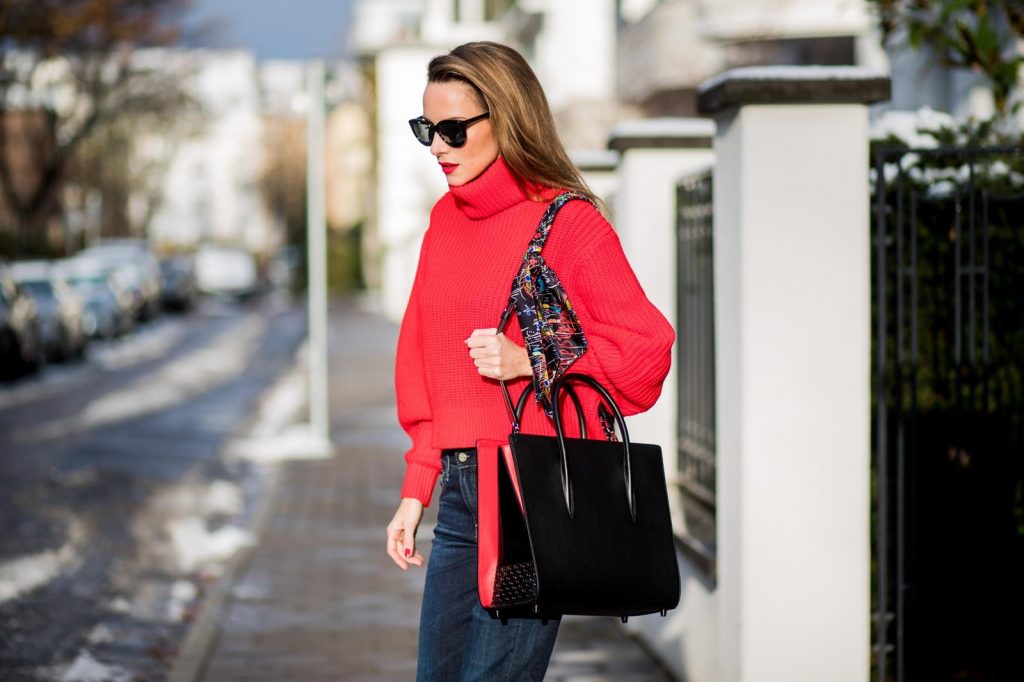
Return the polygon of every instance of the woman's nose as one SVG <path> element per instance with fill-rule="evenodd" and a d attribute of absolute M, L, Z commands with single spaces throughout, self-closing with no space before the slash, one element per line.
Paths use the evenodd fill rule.
<path fill-rule="evenodd" d="M 449 150 L 450 148 L 444 141 L 439 134 L 435 133 L 430 145 L 430 151 L 435 157 L 444 152 Z"/>

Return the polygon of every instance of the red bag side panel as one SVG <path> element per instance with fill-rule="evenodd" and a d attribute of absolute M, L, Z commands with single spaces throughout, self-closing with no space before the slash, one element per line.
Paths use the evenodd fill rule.
<path fill-rule="evenodd" d="M 481 605 L 486 608 L 490 608 L 493 602 L 495 574 L 499 563 L 501 547 L 500 513 L 498 502 L 498 450 L 506 445 L 502 442 L 490 440 L 479 440 L 477 444 L 478 508 L 478 592 Z"/>
<path fill-rule="evenodd" d="M 517 499 L 521 513 L 525 514 L 525 509 L 517 471 L 513 454 L 509 445 L 502 445 L 501 451 L 505 466 L 511 480 Z"/>

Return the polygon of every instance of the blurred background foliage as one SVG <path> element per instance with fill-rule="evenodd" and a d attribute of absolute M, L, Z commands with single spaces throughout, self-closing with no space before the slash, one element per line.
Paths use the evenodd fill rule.
<path fill-rule="evenodd" d="M 1 0 L 0 5 L 0 110 L 23 114 L 5 116 L 0 127 L 0 193 L 10 221 L 10 253 L 15 256 L 49 255 L 54 246 L 51 236 L 58 233 L 61 182 L 86 177 L 105 195 L 103 205 L 116 227 L 126 199 L 124 177 L 116 178 L 117 173 L 138 170 L 125 167 L 124 147 L 132 142 L 127 129 L 154 119 L 163 126 L 182 119 L 182 114 L 196 104 L 181 88 L 179 76 L 132 58 L 138 48 L 174 45 L 182 36 L 180 20 L 188 3 L 183 0 Z"/>
<path fill-rule="evenodd" d="M 1024 38 L 1024 3 L 1019 0 L 869 0 L 875 7 L 884 43 L 893 47 L 904 45 L 916 50 L 928 48 L 940 64 L 968 69 L 982 74 L 991 85 L 996 110 L 1001 116 L 1012 113 L 1021 103 L 1012 101 L 1012 94 L 1018 85 L 1020 69 L 1024 58 L 1016 48 L 1016 39 Z"/>

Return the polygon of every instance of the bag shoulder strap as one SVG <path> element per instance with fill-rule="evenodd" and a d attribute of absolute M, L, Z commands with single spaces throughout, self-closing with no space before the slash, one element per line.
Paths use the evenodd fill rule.
<path fill-rule="evenodd" d="M 543 214 L 533 237 L 523 258 L 523 267 L 527 266 L 532 260 L 540 258 L 541 252 L 549 234 L 552 225 L 557 214 L 565 204 L 572 200 L 583 200 L 596 207 L 595 202 L 588 196 L 581 192 L 563 192 L 553 199 Z M 530 386 L 525 389 L 520 397 L 518 410 L 513 402 L 505 381 L 499 381 L 501 386 L 506 405 L 512 422 L 514 431 L 518 433 L 519 423 L 526 395 L 530 390 Z M 511 296 L 497 326 L 498 333 L 502 332 L 515 312 L 514 300 Z M 580 430 L 585 433 L 583 425 Z M 581 409 L 578 414 L 582 415 Z"/>
<path fill-rule="evenodd" d="M 595 205 L 592 199 L 588 196 L 579 192 L 564 192 L 556 197 L 549 205 L 540 220 L 534 235 L 529 244 L 524 260 L 540 254 L 547 239 L 552 225 L 557 214 L 565 204 L 572 200 L 582 200 Z"/>
<path fill-rule="evenodd" d="M 551 201 L 541 218 L 534 234 L 523 257 L 523 262 L 528 263 L 531 259 L 539 256 L 546 242 L 555 218 L 557 214 L 565 204 L 572 200 L 583 200 L 596 207 L 595 202 L 588 196 L 582 193 L 569 191 L 561 194 Z M 500 333 L 504 328 L 514 312 L 513 302 L 510 300 L 500 319 L 497 329 Z"/>

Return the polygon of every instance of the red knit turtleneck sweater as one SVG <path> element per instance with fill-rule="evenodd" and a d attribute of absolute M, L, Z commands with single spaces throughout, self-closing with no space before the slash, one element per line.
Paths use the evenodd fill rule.
<path fill-rule="evenodd" d="M 441 467 L 440 449 L 471 447 L 481 438 L 505 440 L 510 432 L 509 417 L 497 382 L 479 375 L 464 342 L 474 329 L 495 327 L 507 303 L 512 281 L 547 203 L 530 200 L 527 189 L 500 157 L 482 175 L 463 186 L 453 187 L 434 206 L 422 245 L 418 269 L 400 331 L 396 360 L 396 391 L 399 422 L 412 439 L 402 494 L 428 504 Z M 664 316 L 648 301 L 624 255 L 613 228 L 595 208 L 583 201 L 571 201 L 560 210 L 543 251 L 546 261 L 558 274 L 578 315 L 588 341 L 588 349 L 571 370 L 589 374 L 607 386 L 626 416 L 647 410 L 656 402 L 669 367 L 674 333 Z M 521 427 L 524 433 L 553 434 L 553 429 L 540 407 L 530 401 Z M 601 434 L 595 418 L 597 400 L 590 390 L 580 387 L 591 438 Z M 524 345 L 514 315 L 505 331 L 510 341 Z M 528 377 L 509 383 L 514 397 L 531 381 Z"/>

